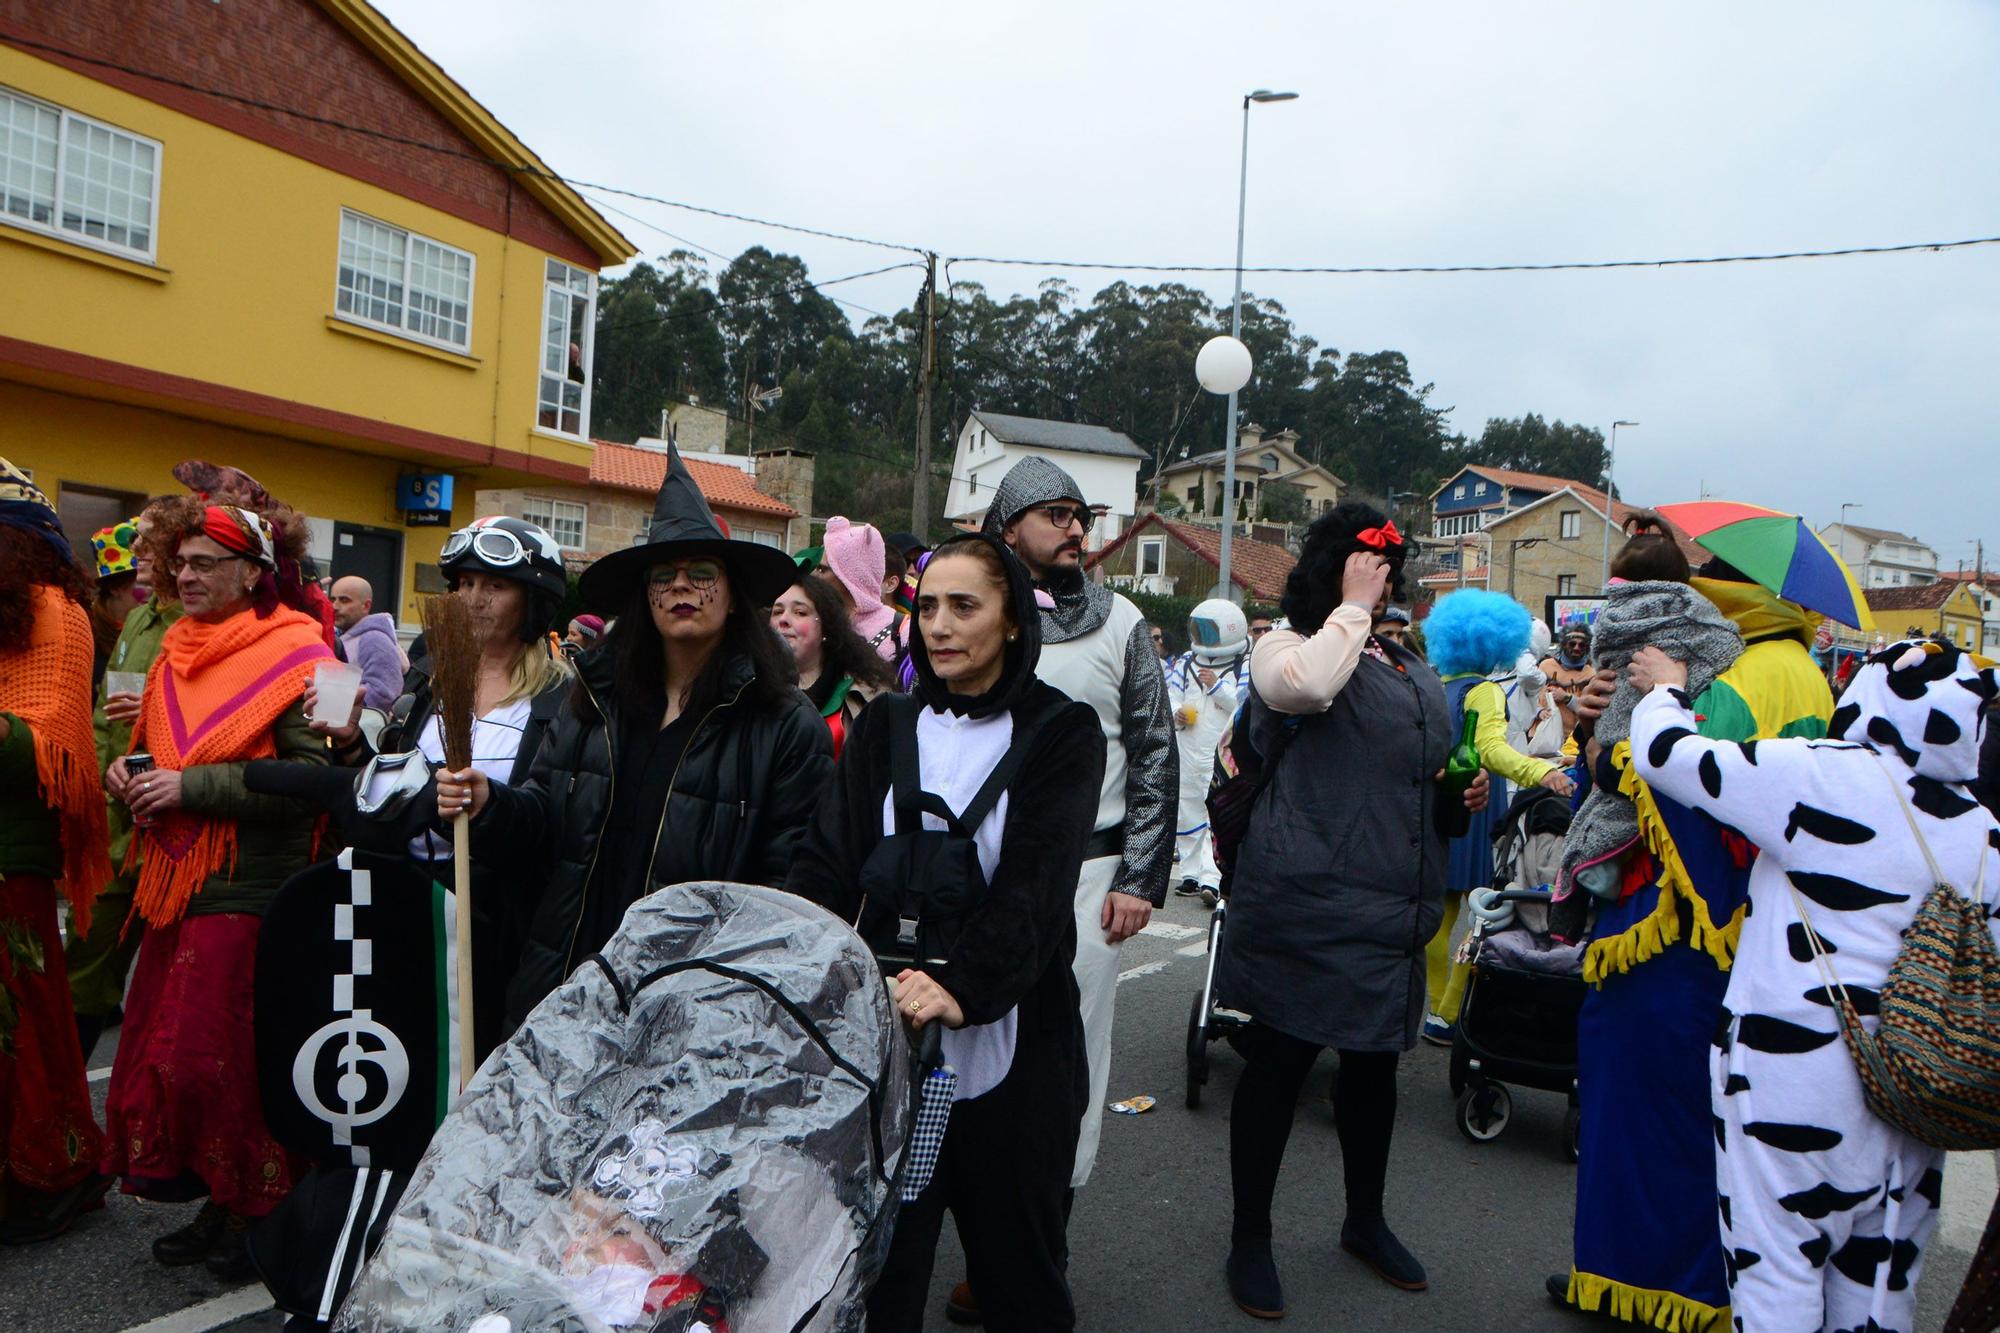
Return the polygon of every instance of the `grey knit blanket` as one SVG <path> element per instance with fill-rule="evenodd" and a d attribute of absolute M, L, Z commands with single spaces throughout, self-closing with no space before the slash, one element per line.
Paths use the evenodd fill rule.
<path fill-rule="evenodd" d="M 1592 646 L 1593 665 L 1619 673 L 1612 699 L 1594 727 L 1594 737 L 1607 752 L 1618 742 L 1629 739 L 1632 712 L 1643 695 L 1623 674 L 1636 650 L 1651 644 L 1687 664 L 1689 696 L 1698 696 L 1735 662 L 1744 649 L 1739 630 L 1710 602 L 1687 584 L 1648 581 L 1614 585 L 1595 625 Z M 1636 808 L 1627 797 L 1593 787 L 1578 811 L 1565 838 L 1562 867 L 1555 890 L 1557 899 L 1567 898 L 1574 887 L 1576 870 L 1603 860 L 1636 841 L 1639 831 Z"/>

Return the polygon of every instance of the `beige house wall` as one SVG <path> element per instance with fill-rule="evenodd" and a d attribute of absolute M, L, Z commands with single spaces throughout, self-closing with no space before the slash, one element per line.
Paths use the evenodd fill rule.
<path fill-rule="evenodd" d="M 1534 614 L 1541 615 L 1546 596 L 1562 594 L 1561 580 L 1566 576 L 1573 578 L 1572 595 L 1595 595 L 1602 585 L 1606 533 L 1609 529 L 1614 551 L 1624 538 L 1599 513 L 1569 495 L 1562 495 L 1548 503 L 1491 522 L 1470 549 L 1490 546 L 1491 590 L 1511 594 Z M 1562 537 L 1563 514 L 1575 514 L 1577 537 Z M 1510 542 L 1540 537 L 1537 545 L 1514 548 Z M 1480 549 L 1473 563 L 1486 564 L 1489 551 Z"/>

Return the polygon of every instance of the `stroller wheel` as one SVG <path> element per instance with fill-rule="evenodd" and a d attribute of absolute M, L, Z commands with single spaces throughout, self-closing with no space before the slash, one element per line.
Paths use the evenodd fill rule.
<path fill-rule="evenodd" d="M 1468 1086 L 1458 1099 L 1456 1105 L 1456 1124 L 1462 1134 L 1472 1142 L 1488 1142 L 1498 1138 L 1504 1131 L 1511 1117 L 1511 1095 L 1505 1085 L 1490 1083 Z"/>
<path fill-rule="evenodd" d="M 1580 1159 L 1580 1109 L 1573 1105 L 1566 1111 L 1563 1127 L 1563 1144 L 1566 1157 L 1571 1164 L 1576 1164 Z"/>
<path fill-rule="evenodd" d="M 1201 1101 L 1201 1090 L 1208 1077 L 1207 1026 L 1208 1015 L 1203 1006 L 1201 993 L 1197 992 L 1192 998 L 1187 1032 L 1185 1105 L 1189 1109 L 1198 1109 Z"/>

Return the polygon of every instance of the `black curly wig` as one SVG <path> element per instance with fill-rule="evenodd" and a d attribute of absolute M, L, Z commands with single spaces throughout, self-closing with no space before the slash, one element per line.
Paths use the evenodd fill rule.
<path fill-rule="evenodd" d="M 1368 504 L 1351 501 L 1342 503 L 1313 521 L 1303 538 L 1300 560 L 1288 576 L 1280 608 L 1293 630 L 1305 636 L 1318 632 L 1333 609 L 1341 604 L 1345 566 L 1350 555 L 1363 549 L 1380 554 L 1388 561 L 1391 599 L 1400 602 L 1408 600 L 1402 572 L 1410 548 L 1408 542 L 1388 544 L 1378 551 L 1357 541 L 1357 533 L 1384 525 L 1388 518 Z"/>

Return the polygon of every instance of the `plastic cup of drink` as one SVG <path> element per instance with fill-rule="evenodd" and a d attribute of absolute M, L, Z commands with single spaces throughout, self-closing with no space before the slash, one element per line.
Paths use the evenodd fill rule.
<path fill-rule="evenodd" d="M 107 696 L 118 694 L 142 695 L 146 676 L 144 672 L 117 671 L 107 671 L 105 675 L 105 688 Z"/>
<path fill-rule="evenodd" d="M 357 665 L 335 660 L 324 660 L 316 664 L 314 678 L 316 691 L 315 702 L 308 720 L 330 726 L 345 727 L 350 721 L 355 699 L 362 682 L 362 672 Z"/>

